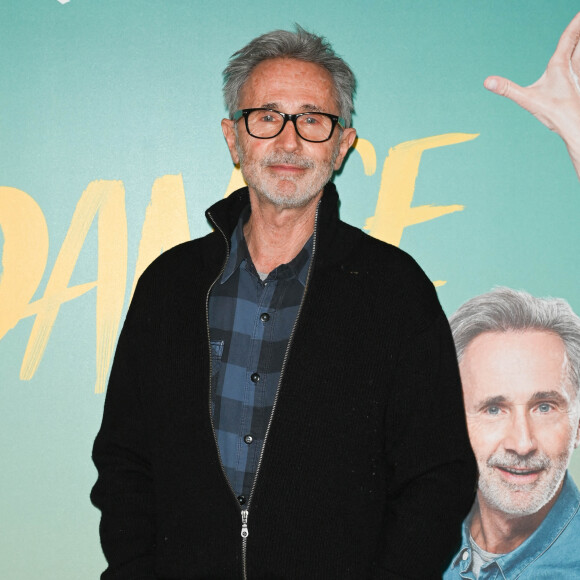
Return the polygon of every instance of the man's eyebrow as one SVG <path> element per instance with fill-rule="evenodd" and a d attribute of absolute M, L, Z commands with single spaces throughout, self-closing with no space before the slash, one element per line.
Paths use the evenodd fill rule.
<path fill-rule="evenodd" d="M 566 399 L 562 395 L 560 392 L 553 390 L 549 391 L 539 391 L 534 393 L 531 399 L 533 401 L 549 399 L 556 401 L 560 403 L 566 403 Z"/>
<path fill-rule="evenodd" d="M 323 112 L 321 108 L 316 105 L 312 104 L 305 104 L 301 106 L 302 111 L 313 112 Z"/>
<path fill-rule="evenodd" d="M 483 408 L 504 403 L 508 401 L 507 397 L 500 395 L 489 397 L 483 400 L 478 403 L 478 408 Z"/>
<path fill-rule="evenodd" d="M 304 112 L 323 112 L 319 106 L 312 104 L 307 103 L 300 106 L 299 109 Z M 261 108 L 280 110 L 280 104 L 276 102 L 269 102 L 262 104 Z"/>

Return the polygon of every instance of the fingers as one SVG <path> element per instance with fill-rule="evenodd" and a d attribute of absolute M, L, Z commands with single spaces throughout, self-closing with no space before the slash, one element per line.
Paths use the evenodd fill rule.
<path fill-rule="evenodd" d="M 529 110 L 530 100 L 528 95 L 529 90 L 505 78 L 497 76 L 490 76 L 484 80 L 484 87 L 494 93 L 510 99 L 519 105 Z"/>
<path fill-rule="evenodd" d="M 575 49 L 578 48 L 580 37 L 580 11 L 568 25 L 562 34 L 555 52 L 551 60 L 566 62 L 566 63 L 572 59 L 580 59 L 580 51 Z"/>

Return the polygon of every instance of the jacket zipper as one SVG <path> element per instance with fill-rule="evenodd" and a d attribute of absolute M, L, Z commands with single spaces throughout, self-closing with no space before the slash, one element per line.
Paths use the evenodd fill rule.
<path fill-rule="evenodd" d="M 249 534 L 247 523 L 248 519 L 248 509 L 241 510 L 242 526 L 241 530 L 242 544 L 242 570 L 243 580 L 247 580 L 247 563 L 246 559 L 247 555 L 247 538 Z"/>
<path fill-rule="evenodd" d="M 211 426 L 221 471 L 235 501 L 237 509 L 239 509 L 239 503 L 235 492 L 228 478 L 222 461 L 216 434 L 212 410 L 212 377 L 211 346 L 211 341 L 209 323 L 209 300 L 211 291 L 223 273 L 229 258 L 230 252 L 229 240 L 222 229 L 216 222 L 210 212 L 206 213 L 216 228 L 221 234 L 224 239 L 226 246 L 226 257 L 219 273 L 210 286 L 206 296 L 206 322 L 207 336 L 210 356 L 209 359 L 210 372 L 209 387 L 209 414 Z M 242 556 L 243 576 L 244 580 L 247 580 L 245 559 L 247 531 L 247 510 L 242 510 L 242 529 L 241 533 L 242 539 Z"/>
<path fill-rule="evenodd" d="M 247 580 L 247 539 L 249 535 L 248 522 L 249 509 L 254 492 L 261 465 L 268 436 L 278 400 L 279 392 L 296 328 L 303 306 L 309 285 L 315 258 L 317 235 L 318 217 L 320 200 L 316 208 L 313 236 L 313 247 L 304 290 L 300 304 L 290 335 L 283 360 L 281 371 L 273 404 L 264 439 L 246 508 L 241 510 L 242 525 L 241 529 L 242 545 L 242 572 L 243 580 Z M 213 287 L 222 274 L 229 258 L 229 242 L 226 235 L 213 218 L 209 211 L 208 216 L 222 235 L 226 243 L 227 252 L 225 261 L 219 274 L 210 286 L 206 298 L 206 324 L 209 344 L 210 340 L 209 321 L 209 297 Z M 210 420 L 221 469 L 238 508 L 239 504 L 235 492 L 229 481 L 222 462 L 216 435 L 211 408 L 211 378 L 212 374 L 211 363 L 211 344 L 210 346 L 210 383 L 209 402 Z"/>

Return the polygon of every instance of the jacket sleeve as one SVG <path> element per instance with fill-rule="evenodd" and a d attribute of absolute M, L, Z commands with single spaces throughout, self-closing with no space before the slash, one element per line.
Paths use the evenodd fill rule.
<path fill-rule="evenodd" d="M 109 565 L 101 577 L 106 580 L 119 579 L 154 579 L 153 553 L 155 545 L 155 519 L 148 434 L 140 395 L 141 377 L 146 349 L 143 342 L 147 340 L 147 331 L 143 328 L 147 313 L 138 287 L 119 339 L 110 377 L 101 427 L 94 444 L 93 460 L 98 471 L 98 478 L 91 494 L 92 503 L 101 510 L 100 533 L 102 548 Z"/>
<path fill-rule="evenodd" d="M 459 545 L 461 537 L 461 525 L 473 502 L 477 480 L 476 466 L 469 442 L 464 415 L 463 401 L 455 350 L 447 321 L 442 310 L 427 327 L 407 338 L 402 347 L 393 397 L 386 412 L 385 422 L 387 435 L 386 450 L 390 473 L 387 507 L 384 516 L 380 544 L 377 548 L 372 577 L 384 579 L 418 578 L 422 580 L 439 579 Z"/>

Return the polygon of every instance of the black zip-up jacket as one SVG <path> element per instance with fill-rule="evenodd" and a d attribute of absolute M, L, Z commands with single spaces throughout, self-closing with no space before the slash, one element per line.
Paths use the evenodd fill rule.
<path fill-rule="evenodd" d="M 120 337 L 110 377 L 102 426 L 95 442 L 93 457 L 100 475 L 91 495 L 94 504 L 102 510 L 101 541 L 109 566 L 103 579 L 287 579 L 439 578 L 459 542 L 462 522 L 472 503 L 476 482 L 476 470 L 466 431 L 458 370 L 450 331 L 432 284 L 409 255 L 338 220 L 338 197 L 333 184 L 328 184 L 320 203 L 312 268 L 288 356 L 248 513 L 248 536 L 243 550 L 241 510 L 221 468 L 210 415 L 210 352 L 207 313 L 208 292 L 224 265 L 228 242 L 242 208 L 249 203 L 247 189 L 239 190 L 207 211 L 217 231 L 164 252 L 141 276 Z"/>

